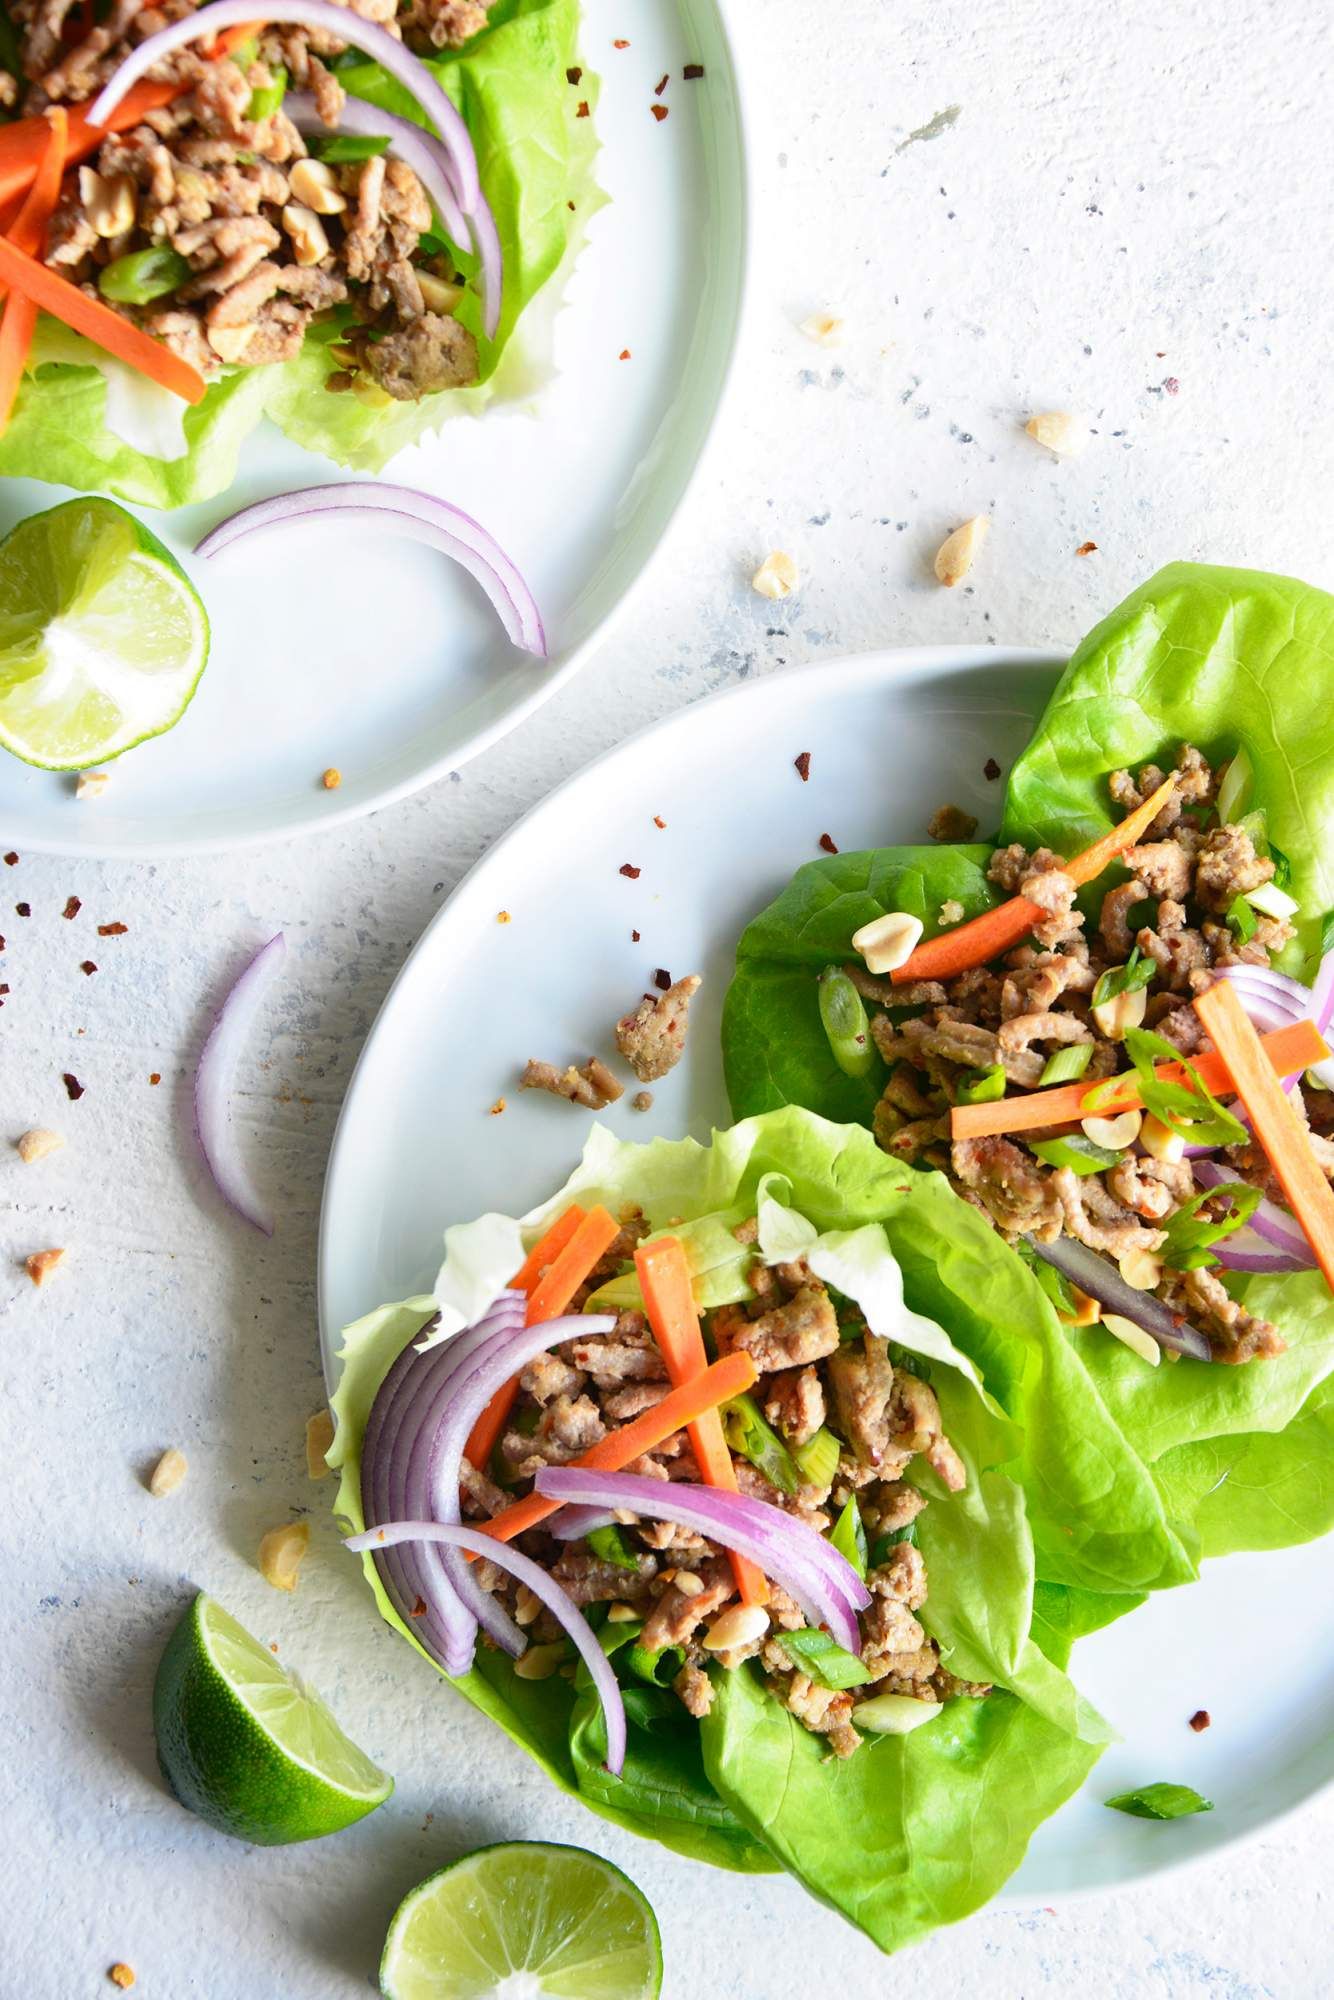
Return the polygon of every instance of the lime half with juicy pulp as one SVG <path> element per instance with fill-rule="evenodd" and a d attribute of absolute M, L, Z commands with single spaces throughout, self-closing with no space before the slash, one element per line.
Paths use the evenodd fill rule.
<path fill-rule="evenodd" d="M 201 1592 L 173 1632 L 159 1666 L 154 1693 L 154 1721 L 160 1766 L 178 1800 L 218 1830 L 252 1843 L 275 1845 L 311 1839 L 337 1831 L 365 1816 L 389 1796 L 394 1784 L 344 1733 L 322 1700 L 292 1675 L 221 1606 Z"/>
<path fill-rule="evenodd" d="M 657 2000 L 663 1979 L 659 1927 L 646 1897 L 619 1869 L 590 1852 L 568 1845 L 516 1842 L 489 1846 L 467 1856 L 429 1878 L 404 1899 L 391 1924 L 380 1969 L 381 1991 L 391 2000 Z"/>
<path fill-rule="evenodd" d="M 133 515 L 107 499 L 83 496 L 27 518 L 0 543 L 0 744 L 28 763 L 52 770 L 76 770 L 106 762 L 176 724 L 193 695 L 209 653 L 209 624 L 200 596 L 172 555 Z"/>

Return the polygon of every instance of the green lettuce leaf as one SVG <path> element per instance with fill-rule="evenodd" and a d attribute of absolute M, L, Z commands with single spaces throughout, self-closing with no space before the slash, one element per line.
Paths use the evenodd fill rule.
<path fill-rule="evenodd" d="M 1169 1509 L 1193 1520 L 1203 1556 L 1219 1556 L 1242 1550 L 1270 1550 L 1310 1541 L 1334 1529 L 1334 1375 L 1328 1375 L 1283 1430 L 1232 1434 L 1180 1445 L 1165 1453 L 1153 1469 Z"/>
<path fill-rule="evenodd" d="M 497 0 L 486 29 L 462 50 L 446 52 L 427 63 L 467 119 L 503 248 L 505 275 L 502 317 L 494 343 L 481 335 L 478 300 L 470 294 L 459 315 L 479 339 L 479 384 L 379 410 L 323 386 L 335 365 L 325 345 L 310 339 L 292 362 L 224 373 L 196 408 L 185 410 L 166 391 L 141 391 L 129 426 L 120 417 L 129 372 L 47 318 L 40 322 L 32 359 L 36 373 L 25 385 L 0 446 L 0 473 L 112 493 L 139 505 L 170 508 L 209 498 L 232 485 L 243 440 L 266 417 L 295 442 L 352 470 L 377 471 L 404 447 L 435 431 L 452 415 L 480 413 L 492 400 L 526 399 L 549 374 L 551 324 L 589 219 L 604 200 L 593 181 L 594 121 L 576 117 L 578 99 L 596 104 L 597 79 L 586 72 L 576 94 L 564 73 L 577 60 L 578 0 Z M 373 64 L 353 61 L 338 72 L 345 89 L 422 123 L 415 101 Z M 120 403 L 108 414 L 109 378 Z M 460 268 L 471 273 L 476 261 L 460 254 Z"/>

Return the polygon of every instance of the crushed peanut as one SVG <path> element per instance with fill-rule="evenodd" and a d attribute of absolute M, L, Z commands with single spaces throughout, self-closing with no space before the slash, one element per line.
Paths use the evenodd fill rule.
<path fill-rule="evenodd" d="M 337 767 L 329 767 L 323 772 L 321 783 L 326 790 L 333 790 L 339 788 L 342 782 L 342 773 Z"/>
<path fill-rule="evenodd" d="M 132 1968 L 125 1962 L 117 1961 L 109 1967 L 107 1977 L 110 1982 L 123 1990 L 128 1990 L 136 1984 L 136 1976 Z"/>
<path fill-rule="evenodd" d="M 793 558 L 784 551 L 774 551 L 767 556 L 751 576 L 751 586 L 759 595 L 772 600 L 783 600 L 796 588 L 800 580 L 798 568 Z"/>
<path fill-rule="evenodd" d="M 514 1671 L 517 1676 L 526 1680 L 538 1681 L 551 1677 L 560 1665 L 565 1652 L 564 1641 L 534 1646 L 530 1646 L 514 1664 Z"/>
<path fill-rule="evenodd" d="M 516 1598 L 515 1622 L 525 1628 L 536 1620 L 542 1609 L 542 1602 L 527 1585 L 520 1585 Z"/>
<path fill-rule="evenodd" d="M 494 1116 L 502 1115 L 507 1107 L 507 1100 L 502 1096 L 494 1101 L 489 1109 L 489 1115 Z"/>
<path fill-rule="evenodd" d="M 640 1615 L 632 1604 L 624 1601 L 613 1601 L 609 1606 L 606 1620 L 610 1623 L 633 1622 Z"/>
<path fill-rule="evenodd" d="M 109 774 L 102 772 L 84 772 L 78 776 L 75 789 L 76 799 L 95 798 L 101 796 L 109 782 Z"/>
<path fill-rule="evenodd" d="M 943 927 L 954 925 L 961 921 L 965 914 L 964 905 L 956 899 L 948 899 L 941 905 L 938 917 L 939 924 Z"/>
<path fill-rule="evenodd" d="M 25 1261 L 27 1273 L 34 1285 L 40 1287 L 46 1283 L 66 1256 L 65 1248 L 51 1248 L 29 1255 Z"/>
<path fill-rule="evenodd" d="M 304 157 L 297 160 L 288 177 L 292 197 L 295 202 L 320 216 L 339 214 L 347 208 L 347 199 L 339 190 L 333 169 L 325 162 Z"/>
<path fill-rule="evenodd" d="M 801 323 L 800 331 L 816 344 L 824 346 L 833 346 L 841 343 L 844 325 L 842 319 L 826 311 L 822 311 L 811 315 Z"/>
<path fill-rule="evenodd" d="M 258 1567 L 265 1580 L 274 1588 L 290 1592 L 295 1590 L 300 1566 L 307 1552 L 310 1538 L 309 1524 L 304 1521 L 287 1523 L 267 1533 L 260 1542 L 258 1554 Z"/>
<path fill-rule="evenodd" d="M 702 1594 L 705 1587 L 704 1580 L 693 1572 L 686 1570 L 676 1570 L 673 1575 L 672 1580 L 677 1590 L 688 1600 Z"/>
<path fill-rule="evenodd" d="M 149 1480 L 149 1492 L 156 1498 L 165 1497 L 177 1489 L 184 1481 L 188 1468 L 188 1460 L 178 1448 L 172 1447 L 164 1451 L 154 1468 Z"/>
<path fill-rule="evenodd" d="M 209 325 L 206 329 L 206 337 L 209 345 L 222 361 L 235 364 L 241 360 L 256 331 L 256 325 L 253 321 L 250 325 L 230 326 Z"/>
<path fill-rule="evenodd" d="M 934 572 L 938 581 L 947 588 L 955 587 L 968 573 L 989 531 L 990 523 L 988 515 L 979 515 L 969 519 L 951 533 L 937 551 L 934 561 Z"/>
<path fill-rule="evenodd" d="M 26 1164 L 33 1164 L 63 1147 L 65 1143 L 61 1135 L 47 1128 L 32 1128 L 21 1135 L 16 1144 L 20 1158 Z"/>
<path fill-rule="evenodd" d="M 507 910 L 503 910 L 497 911 L 496 920 L 497 924 L 509 924 L 512 920 L 511 913 Z"/>
<path fill-rule="evenodd" d="M 1058 456 L 1072 456 L 1083 450 L 1088 441 L 1087 427 L 1071 412 L 1062 411 L 1034 414 L 1024 426 L 1028 435 Z"/>
<path fill-rule="evenodd" d="M 326 1408 L 321 1408 L 308 1419 L 305 1431 L 305 1445 L 308 1476 L 312 1479 L 321 1479 L 329 1474 L 330 1468 L 327 1463 L 327 1453 L 333 1443 L 334 1433 L 334 1422 L 331 1412 Z"/>

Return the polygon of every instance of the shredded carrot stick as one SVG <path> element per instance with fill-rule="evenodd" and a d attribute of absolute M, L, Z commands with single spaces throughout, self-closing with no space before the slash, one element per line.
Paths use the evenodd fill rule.
<path fill-rule="evenodd" d="M 175 83 L 145 82 L 134 85 L 103 127 L 90 125 L 85 105 L 70 110 L 65 165 L 77 164 L 95 153 L 109 134 L 119 133 L 141 122 L 146 113 L 170 103 L 186 86 Z M 47 127 L 43 115 L 24 117 L 0 128 L 0 206 L 22 194 L 34 177 L 45 150 Z"/>
<path fill-rule="evenodd" d="M 922 979 L 946 979 L 983 964 L 1019 943 L 1043 918 L 1043 912 L 1021 895 L 999 905 L 918 945 L 906 961 L 889 975 L 895 984 Z M 1124 851 L 1135 844 L 1170 799 L 1177 779 L 1173 776 L 1105 836 L 1064 864 L 1063 872 L 1081 886 L 1095 879 Z"/>
<path fill-rule="evenodd" d="M 237 24 L 218 33 L 209 44 L 203 45 L 208 60 L 216 61 L 231 53 L 247 41 L 262 34 L 265 23 L 260 22 Z"/>
<path fill-rule="evenodd" d="M 636 1250 L 635 1261 L 648 1318 L 673 1386 L 679 1386 L 704 1372 L 708 1363 L 693 1294 L 690 1269 L 682 1243 L 674 1237 L 660 1237 Z M 708 1409 L 686 1427 L 700 1474 L 707 1485 L 734 1492 L 739 1491 L 735 1470 L 718 1409 Z M 746 1603 L 764 1605 L 768 1600 L 768 1583 L 758 1565 L 736 1551 L 727 1552 L 740 1595 Z"/>
<path fill-rule="evenodd" d="M 1083 1102 L 1091 1092 L 1106 1092 L 1106 1099 L 1098 1098 L 1097 1116 L 1111 1116 L 1128 1109 L 1140 1108 L 1143 1102 L 1135 1072 L 1126 1072 L 1114 1092 L 1108 1082 L 1079 1083 L 985 1103 L 955 1106 L 950 1112 L 951 1138 L 959 1140 L 1074 1123 L 1086 1115 Z M 1327 1046 L 1311 1021 L 1303 1021 L 1260 1038 L 1260 1045 L 1275 1074 L 1281 1077 L 1316 1065 L 1328 1056 Z M 1205 1052 L 1189 1060 L 1207 1089 L 1216 1094 L 1227 1091 L 1231 1074 L 1218 1053 Z M 1155 1076 L 1162 1080 L 1189 1084 L 1189 1073 L 1184 1064 L 1156 1065 Z"/>
<path fill-rule="evenodd" d="M 512 1283 L 530 1294 L 525 1323 L 531 1326 L 560 1316 L 619 1232 L 619 1226 L 602 1205 L 587 1213 L 574 1203 L 532 1251 Z M 497 1390 L 475 1423 L 465 1446 L 465 1455 L 473 1466 L 484 1471 L 518 1394 L 519 1379 L 517 1375 Z"/>
<path fill-rule="evenodd" d="M 1267 1059 L 1256 1030 L 1247 1015 L 1235 985 L 1221 979 L 1194 999 L 1195 1010 L 1229 1073 L 1231 1081 L 1293 1213 L 1309 1243 L 1328 1286 L 1334 1292 L 1334 1194 L 1314 1154 L 1308 1134 L 1289 1096 L 1283 1091 Z"/>
<path fill-rule="evenodd" d="M 37 310 L 30 301 L 17 294 L 6 300 L 3 320 L 0 324 L 0 437 L 7 431 L 30 351 L 38 317 Z"/>
<path fill-rule="evenodd" d="M 44 245 L 48 223 L 58 201 L 65 154 L 68 120 L 64 108 L 56 105 L 43 115 L 49 134 L 46 149 L 24 201 L 7 233 L 17 249 L 35 256 Z M 37 307 L 28 299 L 16 293 L 8 298 L 0 331 L 0 437 L 6 432 L 31 348 L 38 317 Z"/>
<path fill-rule="evenodd" d="M 752 1357 L 741 1350 L 724 1357 L 687 1382 L 672 1389 L 660 1403 L 614 1431 L 573 1462 L 579 1466 L 609 1472 L 620 1471 L 645 1452 L 663 1443 L 673 1432 L 754 1386 L 757 1372 Z M 550 1516 L 562 1504 L 534 1492 L 487 1521 L 476 1523 L 478 1530 L 508 1542 Z"/>
<path fill-rule="evenodd" d="M 208 386 L 196 370 L 164 345 L 33 258 L 16 250 L 6 239 L 0 238 L 0 284 L 26 296 L 34 305 L 60 319 L 72 329 L 193 405 L 202 401 Z"/>

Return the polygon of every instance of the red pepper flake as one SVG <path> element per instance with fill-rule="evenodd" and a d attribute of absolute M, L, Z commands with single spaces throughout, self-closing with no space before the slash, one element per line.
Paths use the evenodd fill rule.
<path fill-rule="evenodd" d="M 0 983 L 0 995 L 8 995 L 11 991 L 10 986 L 6 983 Z"/>
<path fill-rule="evenodd" d="M 4 854 L 3 858 L 6 865 L 12 866 L 17 864 L 20 858 L 16 851 L 9 851 Z"/>
<path fill-rule="evenodd" d="M 651 112 L 656 121 L 661 122 L 669 116 L 668 107 L 660 103 L 655 103 L 650 106 Z"/>
<path fill-rule="evenodd" d="M 994 757 L 989 757 L 984 766 L 984 777 L 989 781 L 994 782 L 1001 774 L 1001 766 Z"/>
<path fill-rule="evenodd" d="M 581 67 L 575 66 L 567 69 L 566 73 L 567 81 L 573 86 L 577 86 L 581 81 L 583 72 Z"/>
<path fill-rule="evenodd" d="M 122 922 L 116 921 L 108 924 L 99 924 L 97 928 L 98 935 L 102 937 L 120 936 L 127 933 L 128 926 Z"/>
<path fill-rule="evenodd" d="M 148 1080 L 151 1087 L 160 1084 L 161 1078 L 160 1073 L 154 1072 L 149 1074 Z"/>
<path fill-rule="evenodd" d="M 654 815 L 653 820 L 654 826 L 660 830 L 665 830 L 666 826 L 665 820 L 660 815 Z"/>
<path fill-rule="evenodd" d="M 31 905 L 25 901 L 18 903 L 15 907 L 17 915 L 23 918 L 28 918 L 31 914 Z"/>
<path fill-rule="evenodd" d="M 1075 552 L 1078 557 L 1086 557 L 1097 551 L 1098 546 L 1095 542 L 1090 540 L 1078 546 Z"/>
<path fill-rule="evenodd" d="M 654 88 L 654 95 L 660 97 L 666 89 L 670 79 L 670 73 L 665 73 Z"/>
<path fill-rule="evenodd" d="M 86 960 L 81 963 L 80 969 L 88 976 L 95 974 L 98 970 L 97 965 L 90 960 Z"/>
<path fill-rule="evenodd" d="M 811 763 L 811 752 L 803 751 L 794 759 L 794 766 L 799 776 L 803 782 L 808 782 Z"/>
<path fill-rule="evenodd" d="M 1179 379 L 1174 376 L 1168 376 L 1164 381 L 1162 386 L 1169 396 L 1175 396 L 1179 394 L 1180 386 Z"/>
<path fill-rule="evenodd" d="M 4 951 L 6 947 L 6 942 L 4 937 L 0 934 L 0 952 Z"/>
<path fill-rule="evenodd" d="M 617 50 L 624 50 L 630 47 L 630 43 L 627 39 L 619 38 L 614 40 L 612 46 Z"/>
<path fill-rule="evenodd" d="M 690 81 L 697 80 L 703 77 L 705 73 L 704 64 L 691 62 L 684 66 L 683 73 L 684 79 Z"/>
<path fill-rule="evenodd" d="M 660 967 L 654 971 L 654 983 L 659 990 L 664 992 L 670 989 L 672 982 L 670 972 Z"/>
<path fill-rule="evenodd" d="M 641 934 L 637 929 L 631 931 L 631 941 L 635 942 L 639 942 L 641 938 Z"/>
<path fill-rule="evenodd" d="M 79 898 L 72 895 L 67 900 L 62 915 L 67 920 L 72 920 L 77 916 L 82 906 Z"/>
<path fill-rule="evenodd" d="M 622 361 L 627 361 L 631 358 L 631 350 L 625 348 L 618 354 L 618 359 Z"/>
<path fill-rule="evenodd" d="M 427 1611 L 427 1606 L 424 1599 L 419 1595 L 409 1615 L 414 1618 L 420 1618 L 425 1616 Z"/>
<path fill-rule="evenodd" d="M 577 106 L 576 117 L 580 119 L 587 119 L 590 115 L 590 109 L 587 100 L 580 100 Z"/>
<path fill-rule="evenodd" d="M 633 880 L 638 879 L 641 874 L 641 868 L 628 863 L 620 865 L 619 873 L 623 876 Z"/>
<path fill-rule="evenodd" d="M 1189 1726 L 1195 1733 L 1200 1733 L 1211 1726 L 1211 1716 L 1207 1710 L 1201 1709 L 1195 1712 L 1189 1720 Z"/>
<path fill-rule="evenodd" d="M 70 1101 L 77 1101 L 84 1093 L 85 1088 L 72 1073 L 64 1072 L 62 1078 Z"/>
<path fill-rule="evenodd" d="M 831 855 L 836 855 L 839 850 L 831 835 L 827 833 L 820 834 L 818 844 L 822 850 Z"/>

